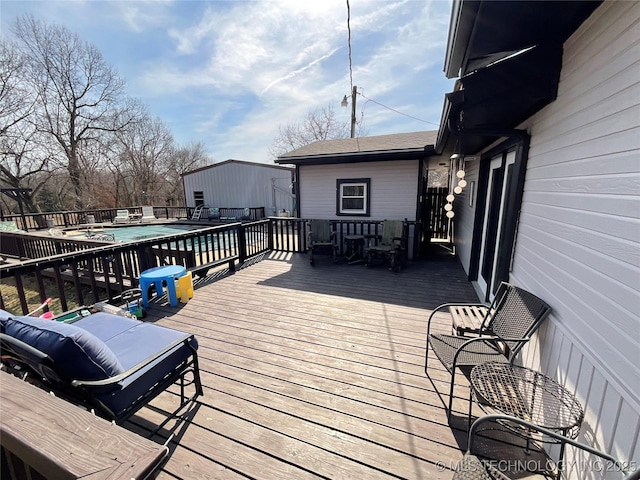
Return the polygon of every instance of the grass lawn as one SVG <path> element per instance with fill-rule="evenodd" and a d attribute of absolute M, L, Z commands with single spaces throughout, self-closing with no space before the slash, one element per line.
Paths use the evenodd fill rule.
<path fill-rule="evenodd" d="M 0 293 L 4 302 L 4 308 L 12 314 L 23 315 L 15 283 L 15 278 L 10 278 L 4 278 L 0 280 Z M 29 312 L 33 310 L 43 303 L 38 293 L 38 287 L 35 276 L 22 276 L 23 287 Z M 78 302 L 75 289 L 72 284 L 65 284 L 64 291 L 67 303 L 68 309 L 72 309 L 81 306 Z M 48 308 L 56 314 L 61 314 L 63 311 L 59 297 L 52 297 L 52 301 Z M 53 280 L 44 278 L 45 292 L 57 292 L 58 290 Z M 82 292 L 85 299 L 92 298 L 90 287 L 83 287 Z"/>

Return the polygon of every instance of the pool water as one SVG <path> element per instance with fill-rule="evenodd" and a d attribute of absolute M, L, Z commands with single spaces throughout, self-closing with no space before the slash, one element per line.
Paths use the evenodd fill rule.
<path fill-rule="evenodd" d="M 189 225 L 139 225 L 132 226 L 97 229 L 91 231 L 96 234 L 113 234 L 116 242 L 130 242 L 147 239 L 155 238 L 167 235 L 176 234 L 187 231 L 205 228 L 207 226 Z M 86 232 L 75 234 L 67 236 L 71 238 L 87 238 Z"/>

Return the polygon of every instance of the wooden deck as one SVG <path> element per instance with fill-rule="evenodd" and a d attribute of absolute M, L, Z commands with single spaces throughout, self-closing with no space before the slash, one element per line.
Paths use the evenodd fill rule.
<path fill-rule="evenodd" d="M 329 478 L 344 479 L 404 478 L 409 479 L 449 479 L 466 446 L 467 385 L 462 375 L 451 428 L 447 421 L 444 406 L 447 399 L 449 377 L 436 360 L 430 362 L 431 382 L 423 370 L 426 321 L 431 309 L 446 301 L 478 301 L 459 264 L 451 255 L 412 263 L 398 275 L 382 267 L 367 269 L 361 265 L 332 264 L 326 257 L 318 257 L 314 268 L 304 254 L 272 254 L 230 275 L 219 271 L 196 284 L 194 299 L 174 309 L 161 299 L 150 307 L 148 321 L 195 333 L 200 344 L 199 359 L 205 393 L 184 423 L 168 425 L 155 440 L 161 442 L 173 427 L 170 457 L 157 478 L 222 479 L 250 478 L 271 479 Z M 124 426 L 142 434 L 163 419 L 162 412 L 175 405 L 175 392 L 163 394 Z M 451 318 L 443 314 L 436 327 L 443 332 L 451 330 Z"/>

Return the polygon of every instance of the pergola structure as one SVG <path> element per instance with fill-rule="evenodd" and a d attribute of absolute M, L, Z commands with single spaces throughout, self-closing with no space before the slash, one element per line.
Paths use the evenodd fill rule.
<path fill-rule="evenodd" d="M 31 188 L 1 188 L 0 193 L 4 194 L 16 201 L 18 203 L 20 214 L 22 218 L 24 229 L 27 230 L 27 224 L 24 211 L 23 202 L 23 194 L 33 191 Z"/>

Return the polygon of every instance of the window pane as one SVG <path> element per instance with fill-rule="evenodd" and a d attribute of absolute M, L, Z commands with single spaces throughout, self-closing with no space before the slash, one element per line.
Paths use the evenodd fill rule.
<path fill-rule="evenodd" d="M 364 186 L 362 185 L 344 185 L 343 188 L 343 196 L 363 196 L 364 194 Z"/>
<path fill-rule="evenodd" d="M 346 210 L 363 210 L 364 208 L 364 199 L 352 198 L 344 198 L 343 201 L 343 209 Z"/>

